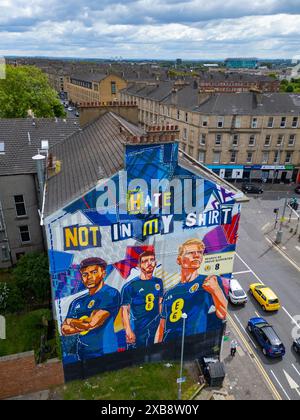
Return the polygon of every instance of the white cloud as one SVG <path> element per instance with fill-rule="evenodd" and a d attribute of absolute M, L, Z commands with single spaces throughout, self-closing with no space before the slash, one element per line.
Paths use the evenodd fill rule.
<path fill-rule="evenodd" d="M 224 58 L 229 55 L 254 55 L 260 57 L 291 57 L 297 54 L 296 48 L 300 38 L 300 9 L 299 0 L 264 0 L 263 8 L 260 0 L 245 3 L 235 0 L 157 0 L 91 0 L 87 1 L 77 0 L 62 2 L 58 0 L 0 0 L 1 13 L 0 18 L 0 54 L 10 55 L 15 54 L 30 55 L 107 57 L 118 55 L 140 58 L 175 58 L 179 56 L 186 58 Z"/>

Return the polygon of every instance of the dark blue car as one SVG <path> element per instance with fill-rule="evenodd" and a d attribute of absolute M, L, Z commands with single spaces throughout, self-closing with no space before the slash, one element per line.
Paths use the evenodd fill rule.
<path fill-rule="evenodd" d="M 255 337 L 258 342 L 261 346 L 263 350 L 263 354 L 268 357 L 274 358 L 283 357 L 286 352 L 285 347 L 272 326 L 268 322 L 262 318 L 251 318 L 248 323 L 248 329 Z"/>

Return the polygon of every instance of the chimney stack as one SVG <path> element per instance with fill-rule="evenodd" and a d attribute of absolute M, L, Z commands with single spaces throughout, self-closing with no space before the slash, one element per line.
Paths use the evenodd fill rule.
<path fill-rule="evenodd" d="M 131 136 L 127 137 L 127 144 L 147 144 L 168 143 L 172 143 L 178 140 L 179 138 L 180 131 L 178 126 L 170 125 L 165 126 L 153 126 L 148 128 L 145 135 L 137 137 L 138 136 Z"/>

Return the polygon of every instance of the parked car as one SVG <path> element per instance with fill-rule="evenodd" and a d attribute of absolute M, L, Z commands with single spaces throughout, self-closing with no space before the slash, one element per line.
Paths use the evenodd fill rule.
<path fill-rule="evenodd" d="M 263 353 L 265 356 L 273 358 L 284 357 L 286 350 L 284 345 L 272 326 L 268 322 L 262 318 L 251 318 L 248 323 L 248 329 L 250 333 L 254 336 L 262 348 Z"/>
<path fill-rule="evenodd" d="M 298 185 L 295 189 L 295 193 L 300 194 L 300 185 Z"/>
<path fill-rule="evenodd" d="M 264 192 L 263 188 L 259 186 L 252 184 L 243 184 L 242 189 L 243 192 L 247 194 L 263 194 Z"/>
<path fill-rule="evenodd" d="M 293 343 L 293 348 L 296 353 L 300 354 L 300 338 L 296 339 L 295 339 Z"/>
<path fill-rule="evenodd" d="M 76 118 L 77 117 L 79 117 L 79 112 L 77 110 L 75 113 Z"/>
<path fill-rule="evenodd" d="M 232 279 L 230 282 L 229 297 L 230 302 L 234 305 L 244 305 L 247 303 L 248 299 L 246 292 L 245 292 L 240 284 L 236 279 Z"/>
<path fill-rule="evenodd" d="M 278 311 L 281 307 L 280 301 L 278 297 L 276 295 L 270 288 L 263 284 L 260 283 L 250 284 L 250 293 L 257 301 L 261 306 L 263 310 L 267 312 L 271 312 Z"/>
<path fill-rule="evenodd" d="M 68 111 L 72 112 L 73 110 L 73 109 L 70 105 L 68 108 Z"/>

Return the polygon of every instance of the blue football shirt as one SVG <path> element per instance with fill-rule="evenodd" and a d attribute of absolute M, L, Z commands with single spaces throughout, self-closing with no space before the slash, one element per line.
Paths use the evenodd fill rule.
<path fill-rule="evenodd" d="M 107 285 L 105 285 L 94 295 L 87 294 L 74 300 L 70 306 L 67 317 L 69 319 L 83 319 L 86 317 L 90 317 L 93 312 L 101 310 L 109 312 L 109 316 L 103 325 L 91 331 L 78 334 L 78 354 L 80 359 L 96 357 L 106 354 L 116 352 L 118 348 L 117 338 L 114 329 L 114 322 L 120 309 L 120 293 L 115 289 Z"/>
<path fill-rule="evenodd" d="M 166 322 L 165 326 L 164 341 L 175 339 L 182 337 L 183 323 L 182 314 L 187 313 L 186 326 L 186 336 L 190 336 L 207 332 L 208 328 L 208 320 L 210 316 L 210 329 L 213 325 L 214 330 L 215 329 L 221 328 L 222 322 L 216 315 L 215 313 L 209 315 L 210 310 L 214 304 L 212 296 L 202 288 L 204 282 L 207 277 L 200 275 L 194 281 L 187 283 L 180 283 L 166 293 L 164 297 L 162 314 L 161 316 Z M 222 281 L 218 278 L 219 285 L 223 291 Z"/>
<path fill-rule="evenodd" d="M 151 329 L 151 334 L 155 333 L 159 323 L 160 315 L 159 301 L 163 296 L 163 283 L 161 279 L 154 277 L 149 280 L 141 280 L 139 277 L 134 279 L 124 286 L 121 295 L 121 305 L 124 306 L 130 305 L 130 315 L 131 327 L 139 339 L 139 335 L 143 336 L 145 334 Z"/>

